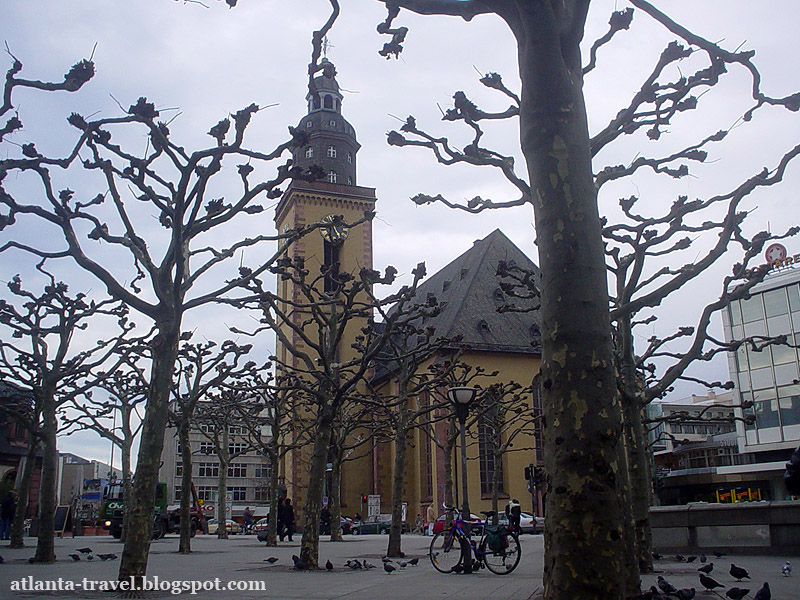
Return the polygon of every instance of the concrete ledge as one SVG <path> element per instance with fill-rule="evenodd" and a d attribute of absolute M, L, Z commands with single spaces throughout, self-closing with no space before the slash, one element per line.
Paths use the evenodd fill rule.
<path fill-rule="evenodd" d="M 676 552 L 687 553 L 708 552 L 716 550 L 744 554 L 800 555 L 800 501 L 790 501 L 723 504 L 692 503 L 687 505 L 652 507 L 650 514 L 654 548 L 661 552 Z"/>

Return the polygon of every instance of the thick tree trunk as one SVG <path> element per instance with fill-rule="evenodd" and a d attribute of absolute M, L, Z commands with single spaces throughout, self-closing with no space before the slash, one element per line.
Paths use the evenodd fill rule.
<path fill-rule="evenodd" d="M 37 562 L 52 562 L 56 560 L 54 545 L 54 521 L 56 505 L 56 494 L 58 459 L 57 442 L 57 426 L 56 407 L 54 399 L 54 391 L 51 387 L 42 390 L 43 395 L 42 406 L 42 437 L 43 455 L 40 485 L 39 524 L 37 547 L 35 555 Z"/>
<path fill-rule="evenodd" d="M 168 404 L 173 372 L 178 350 L 179 324 L 159 325 L 160 332 L 152 344 L 153 360 L 148 396 L 141 434 L 137 465 L 132 494 L 125 502 L 130 504 L 129 523 L 118 576 L 120 581 L 133 580 L 135 587 L 140 588 L 147 570 L 148 554 L 152 535 L 155 495 L 168 415 Z"/>
<path fill-rule="evenodd" d="M 130 437 L 127 437 L 121 448 L 121 459 L 122 473 L 123 499 L 131 498 L 133 493 L 133 489 L 131 473 L 131 451 L 132 441 Z M 124 543 L 126 539 L 127 531 L 129 524 L 130 516 L 129 507 L 130 503 L 127 501 L 123 501 L 123 522 L 120 541 Z"/>
<path fill-rule="evenodd" d="M 179 440 L 181 451 L 181 462 L 182 466 L 180 512 L 180 520 L 179 529 L 180 533 L 179 548 L 178 552 L 182 554 L 187 554 L 192 552 L 191 547 L 191 519 L 190 510 L 193 498 L 191 494 L 192 478 L 192 466 L 191 449 L 189 436 L 190 424 L 186 415 L 179 424 L 178 429 Z"/>
<path fill-rule="evenodd" d="M 593 175 L 583 91 L 579 45 L 583 29 L 582 18 L 567 22 L 579 8 L 574 3 L 557 12 L 546 2 L 515 2 L 515 13 L 506 17 L 517 39 L 522 92 L 520 123 L 522 148 L 528 168 L 541 268 L 542 373 L 545 422 L 544 435 L 548 526 L 545 532 L 544 599 L 618 600 L 625 596 L 623 517 L 619 498 L 621 418 L 612 350 L 605 262 Z"/>
<path fill-rule="evenodd" d="M 454 492 L 453 459 L 455 447 L 456 433 L 456 428 L 455 419 L 451 418 L 448 423 L 447 436 L 444 448 L 444 504 L 450 507 L 455 507 L 456 501 Z M 446 524 L 448 528 L 452 520 L 452 513 L 447 513 L 446 520 Z"/>
<path fill-rule="evenodd" d="M 306 502 L 303 513 L 303 528 L 300 553 L 300 558 L 309 570 L 318 568 L 319 558 L 319 525 L 326 468 L 333 421 L 332 409 L 323 406 L 317 422 L 311 459 Z"/>
<path fill-rule="evenodd" d="M 403 416 L 399 425 L 394 446 L 394 454 L 392 484 L 392 515 L 387 552 L 388 557 L 404 557 L 401 547 L 402 527 L 402 507 L 405 484 L 406 463 L 408 442 L 408 430 L 406 418 Z M 401 412 L 406 413 L 408 399 L 405 397 L 400 408 Z"/>
<path fill-rule="evenodd" d="M 502 464 L 503 452 L 501 442 L 499 439 L 495 441 L 494 460 L 494 469 L 492 473 L 492 499 L 491 510 L 495 512 L 492 522 L 497 525 L 500 513 L 499 500 L 499 495 L 502 470 L 497 466 Z"/>
<path fill-rule="evenodd" d="M 332 461 L 331 482 L 331 488 L 328 492 L 329 501 L 328 506 L 330 514 L 330 525 L 331 529 L 330 540 L 338 542 L 344 542 L 341 529 L 341 477 L 343 458 L 341 455 L 333 457 Z"/>
<path fill-rule="evenodd" d="M 219 460 L 220 458 L 218 481 L 217 496 L 217 514 L 218 528 L 217 533 L 218 539 L 228 539 L 227 529 L 226 525 L 227 501 L 226 497 L 227 493 L 227 471 L 230 460 L 226 452 L 224 451 L 219 453 Z M 223 436 L 223 447 L 227 448 L 228 437 L 227 434 L 227 424 Z"/>
<path fill-rule="evenodd" d="M 15 490 L 17 498 L 17 508 L 12 522 L 10 536 L 10 548 L 24 548 L 24 525 L 27 515 L 28 506 L 30 498 L 30 485 L 36 464 L 36 452 L 39 441 L 37 437 L 31 435 L 28 444 L 28 448 L 25 456 L 22 460 L 22 468 L 18 472 L 15 484 Z"/>

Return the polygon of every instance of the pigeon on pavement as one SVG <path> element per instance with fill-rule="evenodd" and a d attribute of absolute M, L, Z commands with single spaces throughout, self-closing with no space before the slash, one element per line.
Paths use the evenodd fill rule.
<path fill-rule="evenodd" d="M 75 553 L 71 554 L 69 554 L 69 557 L 71 557 L 73 561 L 80 561 L 81 559 L 79 554 Z"/>
<path fill-rule="evenodd" d="M 751 579 L 746 569 L 739 567 L 732 563 L 731 564 L 730 571 L 730 575 L 734 577 L 737 581 L 741 581 L 744 578 Z"/>
<path fill-rule="evenodd" d="M 692 555 L 688 557 L 687 556 L 686 561 L 687 563 L 691 563 L 695 561 L 698 557 L 696 555 Z"/>
<path fill-rule="evenodd" d="M 332 571 L 334 567 L 330 559 L 328 559 L 325 564 L 326 570 L 331 571 Z"/>
<path fill-rule="evenodd" d="M 764 582 L 763 586 L 756 593 L 753 600 L 771 600 L 771 593 L 770 588 L 768 582 Z"/>
<path fill-rule="evenodd" d="M 677 593 L 675 594 L 679 600 L 691 600 L 695 597 L 696 591 L 694 587 L 690 588 L 685 588 L 677 590 Z"/>
<path fill-rule="evenodd" d="M 706 563 L 707 559 L 707 556 L 704 554 L 700 554 L 699 558 L 701 563 Z"/>
<path fill-rule="evenodd" d="M 390 562 L 384 562 L 383 568 L 384 568 L 385 573 L 390 574 L 397 569 L 396 568 L 391 564 L 388 563 Z"/>
<path fill-rule="evenodd" d="M 698 571 L 700 571 L 706 574 L 708 574 L 712 571 L 714 567 L 714 563 L 712 562 L 706 564 L 698 569 Z"/>
<path fill-rule="evenodd" d="M 375 565 L 368 562 L 369 561 L 364 560 L 363 563 L 363 568 L 367 570 L 369 570 L 377 567 Z"/>
<path fill-rule="evenodd" d="M 417 566 L 420 558 L 416 557 L 409 560 L 408 563 L 413 566 Z M 788 568 L 791 570 L 791 567 Z"/>
<path fill-rule="evenodd" d="M 270 564 L 273 564 L 279 560 L 277 557 L 269 557 L 263 560 L 266 562 Z"/>
<path fill-rule="evenodd" d="M 726 597 L 730 598 L 733 600 L 741 600 L 751 591 L 748 589 L 741 588 L 733 587 L 726 591 Z"/>
<path fill-rule="evenodd" d="M 306 568 L 306 564 L 296 555 L 292 555 L 292 558 L 294 565 L 293 569 L 298 570 L 303 570 Z"/>
<path fill-rule="evenodd" d="M 782 568 L 782 572 L 783 576 L 787 577 L 791 575 L 792 567 L 790 562 L 786 561 Z"/>
<path fill-rule="evenodd" d="M 712 578 L 702 573 L 701 572 L 699 576 L 701 585 L 708 591 L 713 591 L 713 589 L 720 587 L 724 587 L 719 582 Z"/>
<path fill-rule="evenodd" d="M 84 554 L 90 554 L 93 552 L 91 548 L 87 547 L 82 548 L 76 549 L 77 552 Z"/>
<path fill-rule="evenodd" d="M 101 560 L 102 561 L 110 560 L 114 560 L 119 557 L 115 554 L 113 553 L 110 553 L 106 554 L 97 554 L 97 555 Z"/>
<path fill-rule="evenodd" d="M 657 584 L 659 588 L 662 592 L 673 595 L 677 592 L 677 588 L 666 580 L 664 577 L 659 575 L 658 577 Z"/>

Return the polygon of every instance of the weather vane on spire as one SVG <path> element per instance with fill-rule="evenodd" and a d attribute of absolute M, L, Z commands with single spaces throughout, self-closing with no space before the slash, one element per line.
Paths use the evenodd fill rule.
<path fill-rule="evenodd" d="M 328 36 L 326 35 L 323 39 L 322 47 L 323 57 L 327 59 L 327 53 L 329 48 L 331 48 L 335 47 L 334 45 L 330 43 Z"/>

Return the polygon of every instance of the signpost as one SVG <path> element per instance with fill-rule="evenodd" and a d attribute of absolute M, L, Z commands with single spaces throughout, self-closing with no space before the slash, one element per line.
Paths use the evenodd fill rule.
<path fill-rule="evenodd" d="M 367 515 L 370 516 L 376 516 L 380 514 L 380 495 L 369 494 L 368 498 Z"/>

